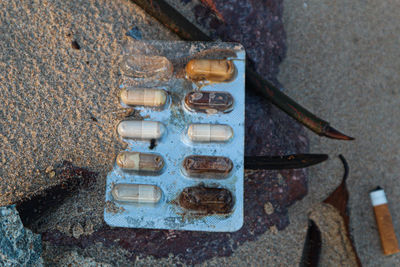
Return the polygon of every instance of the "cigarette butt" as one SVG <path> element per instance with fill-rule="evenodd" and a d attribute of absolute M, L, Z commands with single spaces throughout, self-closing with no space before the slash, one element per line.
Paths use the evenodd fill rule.
<path fill-rule="evenodd" d="M 393 225 L 391 215 L 388 206 L 386 196 L 384 190 L 379 187 L 378 188 L 370 192 L 370 195 L 374 211 L 382 246 L 383 252 L 385 255 L 389 255 L 397 253 L 400 251 L 398 244 L 398 240 L 397 240 Z"/>

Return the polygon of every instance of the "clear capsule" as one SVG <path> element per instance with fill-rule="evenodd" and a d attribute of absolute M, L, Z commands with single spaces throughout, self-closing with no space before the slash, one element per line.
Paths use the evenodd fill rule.
<path fill-rule="evenodd" d="M 156 154 L 133 152 L 124 151 L 119 153 L 116 160 L 117 165 L 121 168 L 125 170 L 143 171 L 148 172 L 157 172 L 161 171 L 164 166 L 164 161 L 161 155 Z"/>
<path fill-rule="evenodd" d="M 134 55 L 128 55 L 124 57 L 122 62 L 121 69 L 124 75 L 129 76 L 135 78 L 160 79 L 164 79 L 168 78 L 172 75 L 173 71 L 173 66 L 171 62 L 165 57 L 161 56 L 156 56 Z"/>
<path fill-rule="evenodd" d="M 231 94 L 226 92 L 220 92 L 207 91 L 203 92 L 191 92 L 186 95 L 185 100 L 185 104 L 186 108 L 192 111 L 202 112 L 209 113 L 226 112 L 230 111 L 233 105 L 233 98 Z"/>
<path fill-rule="evenodd" d="M 112 196 L 114 200 L 119 202 L 138 203 L 154 203 L 154 204 L 159 202 L 162 196 L 162 192 L 160 188 L 154 185 L 136 184 L 115 184 L 111 191 Z"/>
<path fill-rule="evenodd" d="M 160 89 L 144 88 L 134 88 L 130 89 L 123 89 L 120 94 L 121 101 L 127 105 L 141 106 L 158 107 L 163 107 L 166 102 L 167 98 L 167 94 L 164 90 Z"/>
<path fill-rule="evenodd" d="M 233 131 L 231 127 L 227 125 L 217 124 L 191 124 L 188 129 L 187 133 L 190 140 L 194 142 L 226 142 L 230 140 L 233 136 Z"/>
<path fill-rule="evenodd" d="M 183 208 L 196 211 L 203 212 L 207 214 L 226 214 L 231 212 L 234 204 L 234 200 L 232 195 L 230 191 L 226 189 L 222 188 L 215 188 L 207 187 L 200 185 L 193 187 L 188 187 L 183 190 L 179 196 L 179 205 Z"/>
<path fill-rule="evenodd" d="M 226 178 L 229 174 L 233 168 L 233 164 L 231 160 L 227 157 L 213 156 L 208 156 L 192 155 L 185 158 L 183 162 L 183 167 L 185 174 L 191 177 L 207 178 L 211 177 L 212 178 Z"/>
<path fill-rule="evenodd" d="M 188 78 L 194 81 L 204 81 L 204 80 L 212 82 L 226 82 L 230 81 L 234 78 L 236 71 L 235 65 L 232 60 L 220 59 L 193 59 L 188 62 L 185 69 Z"/>
<path fill-rule="evenodd" d="M 157 139 L 161 138 L 165 131 L 165 127 L 162 123 L 153 121 L 132 120 L 130 121 L 121 121 L 117 127 L 117 131 L 120 136 L 124 138 L 137 139 L 148 140 L 153 139 Z"/>

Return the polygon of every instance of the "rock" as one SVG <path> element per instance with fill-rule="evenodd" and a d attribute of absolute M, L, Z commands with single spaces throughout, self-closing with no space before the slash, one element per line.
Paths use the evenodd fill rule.
<path fill-rule="evenodd" d="M 43 262 L 41 257 L 42 249 L 42 244 L 40 235 L 34 234 L 29 230 L 25 229 L 21 221 L 14 204 L 10 206 L 0 207 L 0 266 L 31 266 L 36 267 L 43 266 Z"/>
<path fill-rule="evenodd" d="M 272 203 L 268 202 L 264 204 L 264 210 L 267 215 L 269 215 L 273 214 L 274 210 Z"/>
<path fill-rule="evenodd" d="M 110 267 L 115 266 L 115 265 L 102 262 L 99 262 L 94 259 L 90 257 L 85 257 L 81 255 L 77 252 L 77 251 L 73 250 L 72 251 L 68 251 L 62 255 L 59 256 L 51 260 L 55 260 L 57 262 L 52 262 L 52 264 L 56 264 L 58 266 L 73 266 L 92 267 Z"/>
<path fill-rule="evenodd" d="M 285 56 L 286 48 L 286 38 L 282 20 L 283 6 L 283 0 L 256 1 L 220 0 L 166 0 L 195 24 L 214 38 L 224 41 L 233 41 L 240 42 L 246 49 L 246 53 L 253 62 L 253 65 L 257 72 L 271 80 L 276 81 L 276 77 L 279 71 L 279 65 Z"/>
<path fill-rule="evenodd" d="M 83 228 L 80 223 L 77 223 L 72 229 L 72 234 L 74 238 L 79 238 L 83 233 L 84 235 L 84 231 Z"/>

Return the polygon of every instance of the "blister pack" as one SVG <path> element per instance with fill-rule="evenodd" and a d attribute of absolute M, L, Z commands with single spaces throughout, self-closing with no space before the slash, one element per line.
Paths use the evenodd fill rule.
<path fill-rule="evenodd" d="M 240 229 L 243 223 L 245 102 L 245 52 L 241 44 L 214 42 L 153 41 L 141 41 L 131 40 L 124 45 L 121 57 L 121 83 L 120 102 L 123 107 L 132 107 L 140 113 L 140 119 L 126 119 L 116 123 L 116 130 L 121 139 L 128 144 L 127 149 L 117 155 L 113 169 L 107 176 L 104 217 L 106 224 L 119 227 L 230 232 Z"/>

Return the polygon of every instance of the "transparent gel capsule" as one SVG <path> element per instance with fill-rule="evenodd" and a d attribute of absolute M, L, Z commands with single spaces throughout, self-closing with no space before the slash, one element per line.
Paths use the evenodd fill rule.
<path fill-rule="evenodd" d="M 133 152 L 124 151 L 119 153 L 116 160 L 117 165 L 121 168 L 125 170 L 143 171 L 150 172 L 157 172 L 161 171 L 164 166 L 164 160 L 160 155 L 147 153 Z"/>
<path fill-rule="evenodd" d="M 233 136 L 233 131 L 231 127 L 227 125 L 217 124 L 191 124 L 188 129 L 188 136 L 191 141 L 196 142 L 226 142 L 230 140 Z"/>
<path fill-rule="evenodd" d="M 183 190 L 179 196 L 179 205 L 183 208 L 196 211 L 203 212 L 209 214 L 226 214 L 231 212 L 234 204 L 233 196 L 229 190 L 222 188 L 214 188 L 202 186 L 188 187 Z"/>
<path fill-rule="evenodd" d="M 166 58 L 162 56 L 156 56 L 134 55 L 126 55 L 122 61 L 121 69 L 124 75 L 129 76 L 134 78 L 138 78 L 159 79 L 159 80 L 168 78 L 172 75 L 173 71 L 173 67 L 171 62 Z"/>
<path fill-rule="evenodd" d="M 185 104 L 186 108 L 192 111 L 202 112 L 209 113 L 226 112 L 230 111 L 233 105 L 233 99 L 232 95 L 226 92 L 218 92 L 209 91 L 205 92 L 191 92 L 186 95 L 185 100 Z"/>
<path fill-rule="evenodd" d="M 115 184 L 111 191 L 112 196 L 114 200 L 119 202 L 138 203 L 158 203 L 162 196 L 162 192 L 160 188 L 154 185 L 136 184 Z"/>
<path fill-rule="evenodd" d="M 137 139 L 148 140 L 153 139 L 157 139 L 161 138 L 165 131 L 165 128 L 163 124 L 159 122 L 152 121 L 134 120 L 129 121 L 121 121 L 117 127 L 117 131 L 120 136 L 124 138 Z"/>
<path fill-rule="evenodd" d="M 229 158 L 225 157 L 213 156 L 208 156 L 192 155 L 185 158 L 183 162 L 183 166 L 185 174 L 191 177 L 197 177 L 201 178 L 205 177 L 220 178 L 226 178 L 231 171 L 233 167 L 233 163 Z"/>
<path fill-rule="evenodd" d="M 218 59 L 193 59 L 188 62 L 185 69 L 188 78 L 194 81 L 204 81 L 204 80 L 212 82 L 226 82 L 230 81 L 234 78 L 236 71 L 235 65 L 232 60 Z"/>
<path fill-rule="evenodd" d="M 166 102 L 167 98 L 167 94 L 164 90 L 160 89 L 144 88 L 133 88 L 131 89 L 123 89 L 120 94 L 121 101 L 127 105 L 158 107 L 162 107 Z"/>

